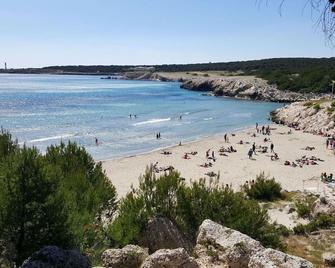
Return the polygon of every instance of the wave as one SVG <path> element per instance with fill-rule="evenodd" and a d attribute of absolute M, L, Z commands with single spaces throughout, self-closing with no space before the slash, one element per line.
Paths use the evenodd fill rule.
<path fill-rule="evenodd" d="M 213 120 L 213 117 L 208 117 L 210 118 L 205 118 L 202 120 L 206 121 Z"/>
<path fill-rule="evenodd" d="M 153 124 L 162 122 L 169 121 L 172 119 L 170 118 L 162 118 L 160 119 L 153 119 L 145 121 L 139 122 L 132 125 L 135 126 L 150 124 Z"/>
<path fill-rule="evenodd" d="M 75 136 L 74 134 L 64 134 L 62 135 L 54 136 L 42 138 L 36 139 L 31 140 L 27 141 L 28 143 L 41 142 L 51 140 L 55 140 L 60 139 L 67 138 Z"/>

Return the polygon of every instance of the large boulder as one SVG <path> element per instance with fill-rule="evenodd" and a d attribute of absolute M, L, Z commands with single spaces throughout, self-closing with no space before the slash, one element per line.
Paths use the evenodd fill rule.
<path fill-rule="evenodd" d="M 335 215 L 335 197 L 331 195 L 327 196 L 323 196 L 317 199 L 314 204 L 313 207 L 312 216 L 315 217 L 321 214 L 334 215 Z"/>
<path fill-rule="evenodd" d="M 221 267 L 224 265 L 234 268 L 247 267 L 251 256 L 264 249 L 262 245 L 257 241 L 244 234 L 229 228 L 227 228 L 210 220 L 205 220 L 199 228 L 199 233 L 197 239 L 197 244 L 195 248 L 195 253 L 199 258 L 199 262 L 206 263 L 212 267 Z"/>
<path fill-rule="evenodd" d="M 150 253 L 152 253 L 160 249 L 167 249 L 184 248 L 189 254 L 192 250 L 193 246 L 189 239 L 187 239 L 185 235 L 179 230 L 178 226 L 166 217 L 156 216 L 149 220 L 141 236 L 139 244 L 143 246 L 148 248 Z"/>
<path fill-rule="evenodd" d="M 128 245 L 120 249 L 109 249 L 103 252 L 102 257 L 103 266 L 106 268 L 125 268 L 123 267 L 132 268 L 136 268 L 140 267 L 142 263 L 148 256 L 148 250 L 135 245 Z"/>
<path fill-rule="evenodd" d="M 80 253 L 79 251 L 73 250 L 64 250 L 56 246 L 47 246 L 34 253 L 22 264 L 21 268 L 81 268 L 90 268 L 91 264 L 88 258 Z"/>
<path fill-rule="evenodd" d="M 197 263 L 193 258 L 189 256 L 185 249 L 181 248 L 177 248 L 179 249 L 161 249 L 157 251 L 148 257 L 144 262 L 141 267 L 142 268 L 197 268 L 199 267 Z"/>
<path fill-rule="evenodd" d="M 250 258 L 250 261 L 248 265 L 249 268 L 275 268 L 279 267 L 284 268 L 314 268 L 313 264 L 306 260 L 299 257 L 289 255 L 277 250 L 271 249 L 269 248 L 264 250 L 257 253 Z"/>

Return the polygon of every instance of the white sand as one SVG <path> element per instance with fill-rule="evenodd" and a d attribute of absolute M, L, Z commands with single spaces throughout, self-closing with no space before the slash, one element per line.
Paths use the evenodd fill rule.
<path fill-rule="evenodd" d="M 335 157 L 332 151 L 325 148 L 325 139 L 326 138 L 293 130 L 292 134 L 287 134 L 289 128 L 277 125 L 271 125 L 272 131 L 271 136 L 266 136 L 259 134 L 255 137 L 252 136 L 256 129 L 250 129 L 235 133 L 236 136 L 229 135 L 230 143 L 225 143 L 223 135 L 209 138 L 179 146 L 172 147 L 167 150 L 173 153 L 170 155 L 161 155 L 162 150 L 140 155 L 104 161 L 103 166 L 108 176 L 117 189 L 119 196 L 124 196 L 130 189 L 131 185 L 137 186 L 139 175 L 144 173 L 146 166 L 158 162 L 158 167 L 174 166 L 188 182 L 191 179 L 198 179 L 202 177 L 208 177 L 204 174 L 211 171 L 216 173 L 220 172 L 220 179 L 222 183 L 231 185 L 234 189 L 238 190 L 245 181 L 254 179 L 261 172 L 273 177 L 282 184 L 283 188 L 290 191 L 295 190 L 303 190 L 307 188 L 313 190 L 325 191 L 325 185 L 319 181 L 321 172 L 331 173 L 335 174 Z M 252 160 L 248 159 L 247 153 L 253 142 L 257 145 L 265 145 L 270 147 L 271 142 L 263 142 L 265 137 L 269 137 L 274 144 L 274 149 L 281 159 L 272 162 L 270 158 L 271 153 L 257 153 Z M 304 155 L 315 156 L 325 161 L 317 163 L 319 164 L 299 167 L 284 166 L 284 160 L 294 161 Z M 211 168 L 199 167 L 207 161 L 205 153 L 208 149 L 215 150 L 216 161 Z M 232 153 L 227 156 L 219 156 L 218 150 L 222 146 L 227 147 L 231 145 L 238 151 L 236 153 Z M 184 152 L 198 151 L 196 156 L 191 155 L 189 160 L 183 159 Z M 312 151 L 302 150 L 307 146 L 312 146 L 316 149 Z M 243 145 L 237 144 L 240 140 L 244 141 Z M 303 182 L 310 179 L 319 179 L 314 181 Z M 248 142 L 251 144 L 244 144 Z"/>

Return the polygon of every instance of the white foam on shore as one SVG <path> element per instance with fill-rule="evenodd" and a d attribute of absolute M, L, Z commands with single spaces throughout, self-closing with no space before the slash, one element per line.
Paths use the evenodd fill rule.
<path fill-rule="evenodd" d="M 42 138 L 30 140 L 26 142 L 28 143 L 41 142 L 51 140 L 55 140 L 60 139 L 67 138 L 75 136 L 74 134 L 64 134 L 62 135 L 54 136 Z"/>
<path fill-rule="evenodd" d="M 135 126 L 150 124 L 153 124 L 162 122 L 169 121 L 172 119 L 170 118 L 162 118 L 160 119 L 153 119 L 145 121 L 139 122 L 132 125 Z"/>

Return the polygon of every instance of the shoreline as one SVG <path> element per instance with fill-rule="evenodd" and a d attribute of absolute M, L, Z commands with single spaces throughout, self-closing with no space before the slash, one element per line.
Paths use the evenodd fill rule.
<path fill-rule="evenodd" d="M 224 143 L 224 134 L 219 134 L 182 144 L 182 146 L 176 145 L 140 154 L 101 161 L 103 169 L 116 188 L 119 197 L 125 196 L 131 190 L 131 185 L 138 186 L 138 179 L 147 167 L 158 162 L 157 167 L 162 169 L 172 166 L 180 172 L 186 183 L 203 178 L 210 179 L 205 173 L 212 172 L 220 175 L 220 183 L 231 185 L 234 190 L 239 190 L 241 185 L 245 182 L 256 178 L 262 171 L 266 176 L 273 177 L 282 184 L 284 190 L 292 191 L 307 190 L 319 192 L 328 191 L 319 179 L 321 172 L 335 173 L 335 168 L 332 164 L 334 160 L 334 153 L 324 147 L 325 138 L 320 136 L 293 130 L 292 134 L 287 134 L 290 128 L 275 124 L 268 124 L 272 130 L 271 136 L 257 134 L 254 138 L 255 128 L 249 127 L 231 132 L 235 136 L 229 135 L 230 143 Z M 248 159 L 247 152 L 254 141 L 258 145 L 270 147 L 272 141 L 275 146 L 275 151 L 279 156 L 279 160 L 272 162 L 270 152 L 264 153 L 257 153 L 252 160 Z M 303 168 L 283 165 L 286 160 L 292 162 L 304 156 L 314 156 L 321 159 L 316 165 L 304 165 Z M 205 153 L 208 149 L 214 151 L 216 159 L 212 167 L 206 168 L 199 166 L 207 162 Z M 221 146 L 227 147 L 232 145 L 238 152 L 220 156 L 218 152 Z M 189 155 L 190 159 L 184 159 L 184 153 L 198 151 L 197 155 Z M 308 146 L 316 147 L 313 151 L 302 150 Z M 171 155 L 163 155 L 162 151 L 170 151 Z M 263 138 L 270 138 L 271 142 L 263 142 Z M 244 140 L 244 145 L 238 144 L 239 140 Z M 165 173 L 163 171 L 155 174 L 159 176 Z"/>
<path fill-rule="evenodd" d="M 119 156 L 104 159 L 95 161 L 96 163 L 100 162 L 102 163 L 111 161 L 124 159 L 136 157 L 145 155 L 157 152 L 171 149 L 180 147 L 179 146 L 179 144 L 176 144 L 172 145 L 168 145 L 164 147 L 161 147 L 150 150 L 149 151 L 141 152 L 129 155 Z M 226 134 L 224 133 L 216 133 L 218 134 L 208 135 L 196 138 L 195 139 L 190 141 L 182 142 L 182 146 L 191 145 L 189 144 L 200 142 L 207 139 L 214 138 L 222 138 Z M 252 126 L 244 126 L 246 127 L 242 127 L 235 129 L 234 128 L 234 132 L 226 132 L 227 134 L 230 133 L 237 133 L 241 131 L 246 131 L 250 129 L 251 130 L 253 129 Z M 269 122 L 272 122 L 268 125 L 275 125 L 275 123 L 271 121 Z"/>

